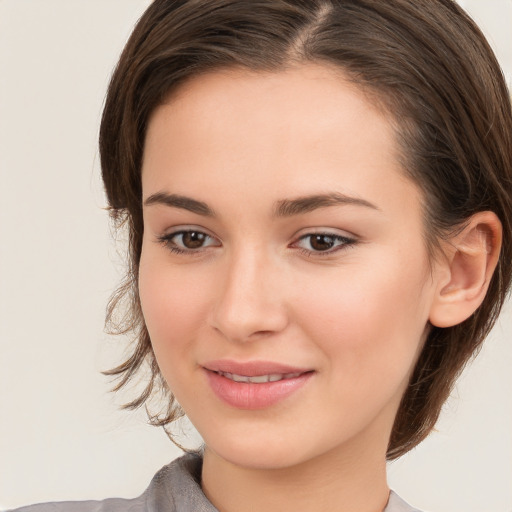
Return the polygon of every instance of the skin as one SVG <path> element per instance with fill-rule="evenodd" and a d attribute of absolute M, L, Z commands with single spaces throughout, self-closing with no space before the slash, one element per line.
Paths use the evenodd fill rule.
<path fill-rule="evenodd" d="M 423 234 L 422 194 L 401 170 L 391 119 L 370 103 L 363 93 L 325 65 L 307 64 L 274 74 L 231 70 L 215 72 L 185 84 L 151 116 L 146 139 L 142 174 L 145 227 L 139 281 L 142 309 L 162 374 L 206 443 L 202 482 L 206 495 L 220 511 L 383 511 L 388 498 L 385 470 L 385 454 L 396 411 L 427 333 L 429 319 L 441 287 L 449 281 L 446 265 L 430 267 Z M 277 362 L 313 370 L 312 377 L 296 393 L 269 407 L 252 411 L 226 405 L 213 393 L 202 365 L 217 359 Z M 342 202 L 284 216 L 275 216 L 278 202 L 332 192 L 372 204 Z M 190 211 L 185 203 L 171 205 L 155 198 L 155 194 L 180 195 L 206 204 L 214 215 Z M 325 252 L 312 245 L 314 234 L 330 234 L 334 247 Z M 204 244 L 191 248 L 190 239 L 174 234 L 188 230 L 205 233 Z"/>

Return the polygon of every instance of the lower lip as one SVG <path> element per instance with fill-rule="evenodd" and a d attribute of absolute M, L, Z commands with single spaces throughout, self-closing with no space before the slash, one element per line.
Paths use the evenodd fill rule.
<path fill-rule="evenodd" d="M 285 399 L 303 387 L 306 382 L 312 377 L 313 372 L 308 372 L 294 378 L 280 380 L 275 382 L 257 383 L 250 383 L 236 382 L 213 371 L 205 370 L 209 381 L 210 386 L 217 397 L 232 407 L 251 410 L 267 408 Z"/>

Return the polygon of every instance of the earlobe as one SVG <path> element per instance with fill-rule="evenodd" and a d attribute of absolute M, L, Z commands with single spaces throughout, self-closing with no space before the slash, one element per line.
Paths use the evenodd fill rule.
<path fill-rule="evenodd" d="M 438 285 L 432 305 L 429 319 L 431 324 L 438 327 L 450 327 L 462 322 L 472 315 L 484 299 L 492 276 L 497 264 L 501 247 L 502 231 L 502 225 L 494 212 L 486 211 L 473 215 L 463 230 L 447 241 L 447 248 L 444 261 L 440 263 L 441 268 L 438 279 Z"/>

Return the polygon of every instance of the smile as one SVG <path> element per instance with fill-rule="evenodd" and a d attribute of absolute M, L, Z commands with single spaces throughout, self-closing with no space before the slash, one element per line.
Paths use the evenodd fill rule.
<path fill-rule="evenodd" d="M 294 367 L 271 362 L 253 362 L 243 363 L 223 360 L 205 364 L 203 368 L 206 379 L 213 394 L 225 404 L 233 408 L 245 410 L 265 409 L 277 405 L 282 402 L 290 399 L 309 384 L 316 372 L 310 369 Z"/>
<path fill-rule="evenodd" d="M 254 383 L 258 384 L 270 382 L 277 382 L 283 380 L 296 378 L 300 376 L 301 372 L 282 374 L 274 373 L 276 374 L 270 374 L 254 376 L 248 376 L 235 374 L 233 373 L 217 371 L 216 373 L 231 380 L 235 382 L 242 383 Z"/>

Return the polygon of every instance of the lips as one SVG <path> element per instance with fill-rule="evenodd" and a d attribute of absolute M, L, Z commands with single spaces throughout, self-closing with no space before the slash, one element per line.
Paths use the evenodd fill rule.
<path fill-rule="evenodd" d="M 302 374 L 299 372 L 295 373 L 279 374 L 268 374 L 252 376 L 248 376 L 242 375 L 226 372 L 220 372 L 219 370 L 218 374 L 236 382 L 252 383 L 256 383 L 258 384 L 268 382 L 276 382 L 281 380 L 295 378 L 300 376 Z"/>
<path fill-rule="evenodd" d="M 203 365 L 210 387 L 216 396 L 229 406 L 241 409 L 261 409 L 273 406 L 289 397 L 300 390 L 310 379 L 314 373 L 312 369 L 293 367 L 272 362 L 262 361 L 247 362 L 243 363 L 225 360 L 208 362 Z"/>
<path fill-rule="evenodd" d="M 220 372 L 246 376 L 253 376 L 277 374 L 283 375 L 295 373 L 304 373 L 312 370 L 309 368 L 296 367 L 271 361 L 257 361 L 239 362 L 225 359 L 208 362 L 202 365 L 205 369 L 216 372 Z"/>

